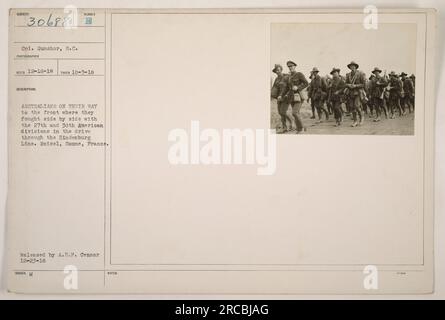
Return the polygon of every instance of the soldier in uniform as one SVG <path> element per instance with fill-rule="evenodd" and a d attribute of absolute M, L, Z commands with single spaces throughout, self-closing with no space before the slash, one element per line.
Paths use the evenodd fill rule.
<path fill-rule="evenodd" d="M 277 99 L 278 112 L 281 118 L 282 128 L 281 134 L 291 130 L 292 126 L 292 120 L 287 113 L 289 106 L 289 102 L 287 97 L 285 94 L 287 89 L 288 83 L 288 75 L 284 74 L 282 66 L 276 63 L 272 72 L 276 73 L 277 76 L 273 84 L 271 97 Z M 287 125 L 287 121 L 289 121 L 289 126 Z"/>
<path fill-rule="evenodd" d="M 306 130 L 304 126 L 301 118 L 300 111 L 303 101 L 301 94 L 302 90 L 303 90 L 308 86 L 308 82 L 305 77 L 301 72 L 296 72 L 296 63 L 292 61 L 287 61 L 287 65 L 290 71 L 288 79 L 288 83 L 286 95 L 288 98 L 292 108 L 292 114 L 294 118 L 296 125 L 297 133 L 301 133 Z"/>
<path fill-rule="evenodd" d="M 414 109 L 414 104 L 413 106 L 414 98 L 414 86 L 413 81 L 409 78 L 405 72 L 402 72 L 401 77 L 402 77 L 403 89 L 404 95 L 401 102 L 403 107 L 408 106 L 408 110 L 410 114 Z"/>
<path fill-rule="evenodd" d="M 415 78 L 416 78 L 414 74 L 413 73 L 410 77 L 411 81 L 412 80 L 414 88 L 415 88 Z"/>
<path fill-rule="evenodd" d="M 381 120 L 381 114 L 383 109 L 386 118 L 388 118 L 388 112 L 385 104 L 384 103 L 384 89 L 388 84 L 385 78 L 381 74 L 382 70 L 377 67 L 376 66 L 372 72 L 375 76 L 371 82 L 370 91 L 370 100 L 376 112 L 376 117 L 373 122 L 377 122 Z"/>
<path fill-rule="evenodd" d="M 340 69 L 334 67 L 332 71 L 331 70 L 332 79 L 329 86 L 328 101 L 332 106 L 336 122 L 336 126 L 340 126 L 343 120 L 342 100 L 342 96 L 345 88 L 345 83 L 344 79 L 340 75 Z"/>
<path fill-rule="evenodd" d="M 324 102 L 326 98 L 327 94 L 327 86 L 325 80 L 318 75 L 319 71 L 315 66 L 310 75 L 311 82 L 309 86 L 308 93 L 309 98 L 311 101 L 311 105 L 313 109 L 317 110 L 318 115 L 319 119 L 317 123 L 322 123 L 323 112 L 326 116 L 326 120 L 329 120 L 329 115 L 328 111 L 324 106 Z"/>
<path fill-rule="evenodd" d="M 366 82 L 366 77 L 364 73 L 358 70 L 359 66 L 356 62 L 351 62 L 347 67 L 352 71 L 346 75 L 346 90 L 347 100 L 351 109 L 353 117 L 353 121 L 352 128 L 362 124 L 364 120 L 362 108 L 363 103 L 365 100 L 364 94 L 364 90 Z M 358 114 L 359 119 L 356 118 Z"/>
<path fill-rule="evenodd" d="M 401 82 L 398 78 L 396 73 L 393 70 L 390 74 L 389 87 L 389 107 L 391 115 L 391 119 L 395 119 L 395 109 L 397 108 L 399 111 L 399 115 L 402 117 L 403 113 L 400 102 L 403 86 Z"/>
<path fill-rule="evenodd" d="M 366 82 L 365 87 L 365 91 L 367 99 L 363 104 L 364 112 L 366 114 L 368 114 L 368 109 L 369 111 L 369 117 L 372 118 L 374 113 L 374 107 L 370 98 L 370 94 L 373 83 L 373 78 L 374 80 L 375 76 L 374 74 L 371 74 L 369 78 Z"/>
<path fill-rule="evenodd" d="M 326 101 L 326 106 L 330 116 L 331 115 L 334 113 L 333 106 L 330 102 L 330 101 L 327 96 Z M 324 79 L 326 83 L 327 88 L 327 92 L 329 95 L 329 89 L 331 85 L 332 80 L 330 75 L 326 75 L 324 78 Z"/>

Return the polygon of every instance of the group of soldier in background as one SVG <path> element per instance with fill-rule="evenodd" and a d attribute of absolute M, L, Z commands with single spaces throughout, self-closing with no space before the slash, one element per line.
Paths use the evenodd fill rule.
<path fill-rule="evenodd" d="M 288 60 L 289 73 L 285 74 L 281 65 L 276 64 L 273 71 L 277 76 L 273 83 L 271 95 L 277 102 L 278 110 L 282 124 L 282 133 L 294 130 L 292 126 L 292 119 L 287 112 L 290 106 L 292 110 L 292 116 L 296 126 L 297 133 L 305 132 L 305 128 L 299 111 L 304 101 L 309 101 L 312 109 L 312 119 L 316 119 L 316 113 L 318 117 L 317 123 L 322 123 L 323 117 L 329 121 L 329 116 L 333 115 L 336 121 L 335 126 L 341 126 L 346 115 L 352 115 L 352 127 L 362 126 L 366 113 L 376 122 L 381 121 L 383 115 L 388 119 L 394 119 L 397 113 L 399 118 L 414 111 L 415 75 L 408 76 L 404 71 L 399 75 L 393 71 L 388 75 L 376 66 L 368 80 L 365 73 L 359 70 L 359 65 L 355 62 L 351 62 L 347 66 L 351 71 L 344 76 L 340 75 L 341 69 L 333 68 L 329 75 L 323 77 L 319 75 L 319 70 L 314 67 L 309 76 L 310 84 L 302 73 L 296 71 L 297 63 Z"/>

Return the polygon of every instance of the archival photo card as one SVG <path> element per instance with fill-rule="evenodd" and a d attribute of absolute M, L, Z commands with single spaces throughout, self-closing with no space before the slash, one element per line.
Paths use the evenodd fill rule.
<path fill-rule="evenodd" d="M 390 9 L 364 13 L 362 9 L 319 10 L 315 9 L 199 9 L 177 10 L 83 9 L 73 7 L 53 9 L 12 9 L 9 18 L 9 91 L 8 290 L 21 293 L 277 294 L 383 294 L 432 293 L 434 280 L 433 260 L 434 89 L 435 10 L 423 9 Z"/>

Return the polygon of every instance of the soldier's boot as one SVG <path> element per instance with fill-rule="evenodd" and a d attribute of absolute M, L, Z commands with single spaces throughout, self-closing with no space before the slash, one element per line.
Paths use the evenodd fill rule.
<path fill-rule="evenodd" d="M 381 114 L 380 111 L 376 111 L 376 118 L 372 121 L 377 122 L 381 121 L 381 117 L 380 119 Z"/>
<path fill-rule="evenodd" d="M 316 119 L 315 114 L 315 106 L 311 105 L 312 113 L 312 115 L 311 119 Z"/>
<path fill-rule="evenodd" d="M 287 132 L 287 127 L 286 120 L 285 116 L 281 116 L 281 131 L 278 133 L 283 133 Z"/>
<path fill-rule="evenodd" d="M 374 120 L 372 121 L 376 122 L 380 121 L 380 115 L 381 111 L 378 109 L 376 109 L 376 116 Z"/>
<path fill-rule="evenodd" d="M 359 117 L 360 121 L 359 120 L 359 125 L 362 125 L 364 121 L 364 116 L 363 112 L 360 111 L 359 113 Z"/>
<path fill-rule="evenodd" d="M 394 119 L 395 118 L 395 114 L 394 107 L 392 107 L 390 108 L 390 112 L 391 116 L 390 114 L 390 119 Z"/>
<path fill-rule="evenodd" d="M 286 113 L 286 116 L 285 116 L 287 120 L 287 121 L 285 121 L 286 125 L 287 132 L 288 131 L 292 131 L 292 120 Z M 289 124 L 288 126 L 287 123 L 287 122 L 288 120 Z"/>
<path fill-rule="evenodd" d="M 298 130 L 297 130 L 296 134 L 301 134 L 307 131 L 307 130 L 304 126 L 302 129 Z"/>

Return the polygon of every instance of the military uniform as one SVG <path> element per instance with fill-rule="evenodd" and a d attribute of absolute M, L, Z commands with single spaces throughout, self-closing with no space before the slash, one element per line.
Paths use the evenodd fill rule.
<path fill-rule="evenodd" d="M 395 73 L 391 72 L 393 73 L 390 74 L 391 78 L 389 82 L 390 89 L 389 90 L 389 109 L 391 114 L 391 118 L 395 118 L 395 109 L 399 109 L 399 115 L 402 116 L 403 112 L 401 106 L 400 99 L 402 94 L 403 86 L 401 80 L 396 77 Z"/>
<path fill-rule="evenodd" d="M 360 119 L 360 123 L 364 122 L 363 116 L 362 105 L 365 99 L 364 95 L 364 91 L 366 83 L 366 77 L 364 73 L 360 70 L 352 71 L 346 75 L 346 91 L 347 101 L 352 112 L 354 121 L 353 126 L 357 126 L 357 114 Z M 358 64 L 352 62 L 347 66 L 356 65 L 358 70 Z"/>
<path fill-rule="evenodd" d="M 288 75 L 286 74 L 277 75 L 277 76 L 274 82 L 272 92 L 276 92 L 278 112 L 281 118 L 282 126 L 284 131 L 290 130 L 292 126 L 292 120 L 287 114 L 289 106 L 289 102 L 288 98 L 286 94 L 288 83 Z M 289 127 L 287 124 L 287 120 L 289 120 Z"/>
<path fill-rule="evenodd" d="M 330 115 L 334 113 L 333 106 L 330 101 L 330 100 L 327 95 L 326 100 L 326 105 L 328 112 Z M 326 84 L 327 89 L 327 93 L 329 96 L 329 89 L 331 85 L 332 79 L 327 76 L 323 78 Z"/>
<path fill-rule="evenodd" d="M 311 104 L 317 111 L 320 123 L 322 120 L 322 116 L 324 112 L 326 116 L 326 120 L 330 119 L 328 111 L 324 106 L 324 102 L 327 96 L 327 86 L 325 80 L 315 73 L 312 78 L 308 91 L 308 95 L 311 100 Z"/>
<path fill-rule="evenodd" d="M 286 91 L 285 95 L 290 103 L 292 108 L 292 114 L 295 120 L 297 131 L 300 132 L 304 130 L 304 128 L 301 117 L 300 112 L 301 107 L 303 101 L 301 97 L 300 92 L 308 86 L 308 82 L 305 77 L 301 72 L 291 72 L 288 77 L 288 84 L 286 87 Z"/>
<path fill-rule="evenodd" d="M 334 116 L 336 120 L 336 125 L 338 126 L 342 123 L 343 119 L 343 112 L 341 104 L 342 104 L 342 98 L 345 87 L 345 82 L 343 78 L 339 75 L 338 77 L 334 77 L 330 82 L 329 89 L 328 99 L 333 108 Z M 331 74 L 335 72 L 335 71 L 339 72 L 339 69 L 333 69 Z"/>
<path fill-rule="evenodd" d="M 402 79 L 404 95 L 402 99 L 402 105 L 404 106 L 408 105 L 409 112 L 414 111 L 414 86 L 413 82 L 411 78 L 407 78 L 405 73 L 404 75 L 405 77 Z"/>
<path fill-rule="evenodd" d="M 369 79 L 366 80 L 365 86 L 364 90 L 367 98 L 367 100 L 363 102 L 362 107 L 363 105 L 363 110 L 365 114 L 368 114 L 368 108 L 369 110 L 369 115 L 371 118 L 374 112 L 374 107 L 372 103 L 371 104 L 370 93 L 372 85 L 372 82 L 376 75 L 372 74 Z"/>
<path fill-rule="evenodd" d="M 376 112 L 376 117 L 375 121 L 379 121 L 383 110 L 386 118 L 388 118 L 388 112 L 385 104 L 384 103 L 384 92 L 385 88 L 388 84 L 385 78 L 380 75 L 381 70 L 375 67 L 373 73 L 379 72 L 371 81 L 370 89 L 369 93 L 370 101 L 374 108 Z"/>

